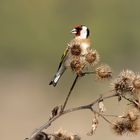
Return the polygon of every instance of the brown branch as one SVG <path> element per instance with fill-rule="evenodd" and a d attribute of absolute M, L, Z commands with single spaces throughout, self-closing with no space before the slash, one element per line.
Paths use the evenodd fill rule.
<path fill-rule="evenodd" d="M 61 111 L 63 112 L 66 106 L 70 96 L 74 88 L 79 77 L 77 74 L 76 77 L 70 89 L 68 94 L 62 107 L 62 110 Z M 92 72 L 85 72 L 81 74 L 84 76 L 88 74 L 96 74 L 96 72 L 94 71 L 90 71 Z"/>
<path fill-rule="evenodd" d="M 107 122 L 112 125 L 113 125 L 112 122 L 107 119 L 104 114 L 102 114 L 92 109 L 92 111 L 99 115 L 100 116 Z"/>
<path fill-rule="evenodd" d="M 92 72 L 84 72 L 83 75 L 92 74 L 96 74 L 96 72 L 94 71 L 90 71 Z"/>
<path fill-rule="evenodd" d="M 77 75 L 72 85 L 68 94 L 62 107 L 62 110 L 61 111 L 63 112 L 65 108 L 69 98 L 73 90 L 73 88 L 74 88 L 77 81 L 79 77 L 78 75 Z"/>
<path fill-rule="evenodd" d="M 108 117 L 121 118 L 127 118 L 124 116 L 114 115 L 110 114 L 112 115 L 108 114 L 102 114 L 107 117 Z"/>
<path fill-rule="evenodd" d="M 56 120 L 63 115 L 64 115 L 71 112 L 82 110 L 89 109 L 89 110 L 93 110 L 93 106 L 100 101 L 103 100 L 109 99 L 113 97 L 116 97 L 116 94 L 112 93 L 114 94 L 108 96 L 102 97 L 104 96 L 100 97 L 91 103 L 87 105 L 83 105 L 78 107 L 72 108 L 65 110 L 62 112 L 62 111 L 58 114 L 52 118 L 46 123 L 44 124 L 39 128 L 33 132 L 29 139 L 29 140 L 33 140 L 34 137 L 39 133 L 45 129 L 46 129 Z M 103 117 L 102 115 L 101 117 Z"/>
<path fill-rule="evenodd" d="M 131 103 L 136 104 L 134 105 L 138 105 L 138 104 L 135 100 L 125 97 L 127 96 L 122 95 L 122 99 L 123 98 Z"/>
<path fill-rule="evenodd" d="M 118 96 L 118 94 L 114 94 L 113 92 L 113 94 L 106 96 L 103 97 L 102 95 L 96 100 L 94 101 L 90 104 L 91 106 L 103 100 L 104 100 L 114 97 Z"/>

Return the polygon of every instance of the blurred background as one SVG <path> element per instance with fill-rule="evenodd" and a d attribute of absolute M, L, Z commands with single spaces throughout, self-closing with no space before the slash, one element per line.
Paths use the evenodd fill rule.
<path fill-rule="evenodd" d="M 127 68 L 133 70 L 136 72 L 140 71 L 140 66 L 139 62 L 140 58 L 139 52 L 140 52 L 140 0 L 88 0 L 84 1 L 78 0 L 10 0 L 0 0 L 0 125 L 0 139 L 7 140 L 22 140 L 30 135 L 32 131 L 40 126 L 48 120 L 51 110 L 54 106 L 62 104 L 70 87 L 70 85 L 73 81 L 74 77 L 73 73 L 69 69 L 64 75 L 56 88 L 51 87 L 48 84 L 56 71 L 61 55 L 67 44 L 67 42 L 73 38 L 69 31 L 76 25 L 81 24 L 87 25 L 91 31 L 92 45 L 100 54 L 102 62 L 109 64 L 112 68 L 115 76 L 122 70 Z M 104 138 L 117 140 L 118 138 L 123 139 L 138 139 L 140 135 L 136 136 L 126 136 L 120 137 L 115 135 L 107 124 L 102 119 L 95 135 L 89 137 L 85 135 L 91 128 L 92 113 L 88 111 L 81 111 L 66 115 L 55 122 L 49 130 L 51 132 L 57 131 L 60 128 L 79 134 L 82 138 L 90 140 L 95 139 L 102 139 Z M 93 75 L 87 76 L 79 80 L 70 99 L 67 108 L 89 103 L 92 101 L 102 93 L 106 93 L 110 88 L 110 81 L 98 81 Z M 108 113 L 118 114 L 123 112 L 122 105 L 124 108 L 124 112 L 126 109 L 123 103 L 119 103 L 112 99 L 110 102 L 105 102 Z"/>

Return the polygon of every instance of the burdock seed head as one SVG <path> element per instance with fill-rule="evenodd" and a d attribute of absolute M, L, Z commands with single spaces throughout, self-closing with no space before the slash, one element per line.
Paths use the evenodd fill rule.
<path fill-rule="evenodd" d="M 122 119 L 124 120 L 118 121 L 113 125 L 113 129 L 116 134 L 121 135 L 126 134 L 124 133 L 130 134 L 128 133 L 137 134 L 139 130 L 138 120 L 137 122 L 137 120 L 135 121 L 131 121 L 127 119 Z"/>
<path fill-rule="evenodd" d="M 90 64 L 97 64 L 99 61 L 99 55 L 97 51 L 95 50 L 90 49 L 87 54 L 86 57 L 86 61 Z"/>
<path fill-rule="evenodd" d="M 72 60 L 70 64 L 72 71 L 73 71 L 78 75 L 82 75 L 82 71 L 85 65 L 86 64 L 82 63 L 83 62 L 79 59 L 81 58 L 76 58 Z"/>
<path fill-rule="evenodd" d="M 35 140 L 50 140 L 50 139 L 46 133 L 44 132 L 40 132 L 32 139 Z"/>
<path fill-rule="evenodd" d="M 135 108 L 131 108 L 133 109 L 127 111 L 126 115 L 124 115 L 125 117 L 126 118 L 131 121 L 138 121 L 139 119 L 139 113 Z"/>
<path fill-rule="evenodd" d="M 129 70 L 124 70 L 119 74 L 119 78 L 122 79 L 133 81 L 135 77 L 135 73 L 133 71 Z"/>
<path fill-rule="evenodd" d="M 57 131 L 54 136 L 53 140 L 80 140 L 81 139 L 78 135 L 74 135 L 69 133 L 65 130 L 60 129 L 60 130 Z"/>
<path fill-rule="evenodd" d="M 132 84 L 135 77 L 135 73 L 133 71 L 129 70 L 123 70 L 115 80 L 116 81 L 112 84 L 113 86 L 113 88 L 116 93 L 122 94 L 128 92 L 132 92 L 133 88 L 133 84 Z"/>
<path fill-rule="evenodd" d="M 66 130 L 59 129 L 55 134 L 54 139 L 55 140 L 62 140 L 60 139 L 67 140 L 71 140 L 70 136 L 68 135 Z"/>
<path fill-rule="evenodd" d="M 97 77 L 101 79 L 110 78 L 112 77 L 112 72 L 110 66 L 109 66 L 105 64 L 106 65 L 102 65 L 97 68 L 96 69 L 96 73 Z"/>
<path fill-rule="evenodd" d="M 73 44 L 73 46 L 71 48 L 71 54 L 77 56 L 79 56 L 80 55 L 82 50 L 81 51 L 80 44 Z"/>
<path fill-rule="evenodd" d="M 116 134 L 121 135 L 125 134 L 125 133 L 129 134 L 129 133 L 133 134 L 137 134 L 140 128 L 138 123 L 139 119 L 139 117 L 136 111 L 135 113 L 132 109 L 131 111 L 127 111 L 129 112 L 120 120 L 117 120 L 114 124 L 113 129 Z"/>
<path fill-rule="evenodd" d="M 140 93 L 140 75 L 138 75 L 140 74 L 136 75 L 133 81 L 133 92 L 136 93 Z"/>
<path fill-rule="evenodd" d="M 112 128 L 114 132 L 118 135 L 123 135 L 126 131 L 125 126 L 126 124 L 122 121 L 116 121 Z"/>

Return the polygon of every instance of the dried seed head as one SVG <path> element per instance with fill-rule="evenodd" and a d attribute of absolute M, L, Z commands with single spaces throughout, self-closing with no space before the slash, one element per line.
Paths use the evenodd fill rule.
<path fill-rule="evenodd" d="M 124 119 L 120 121 L 117 121 L 113 127 L 114 132 L 119 135 L 122 135 L 126 133 L 138 134 L 136 133 L 140 130 L 139 129 L 138 121 L 132 121 L 125 119 Z"/>
<path fill-rule="evenodd" d="M 122 78 L 121 80 L 119 79 L 118 78 L 114 84 L 114 89 L 116 93 L 123 94 L 123 93 L 131 91 L 130 85 L 124 80 Z"/>
<path fill-rule="evenodd" d="M 97 51 L 95 50 L 90 49 L 88 52 L 88 54 L 86 56 L 86 61 L 90 64 L 94 64 L 94 65 L 98 63 L 99 61 L 99 55 Z"/>
<path fill-rule="evenodd" d="M 102 65 L 97 68 L 96 69 L 96 73 L 97 77 L 101 79 L 110 78 L 112 77 L 112 72 L 110 66 L 106 65 Z"/>
<path fill-rule="evenodd" d="M 124 116 L 123 114 L 123 118 L 127 119 L 131 121 L 134 121 L 139 119 L 139 117 L 138 113 L 139 113 L 135 108 L 131 108 L 133 109 L 127 111 L 127 114 L 126 112 Z"/>
<path fill-rule="evenodd" d="M 140 79 L 135 79 L 133 82 L 133 84 L 136 89 L 140 89 Z"/>
<path fill-rule="evenodd" d="M 120 120 L 117 120 L 114 125 L 113 128 L 114 132 L 119 135 L 122 135 L 126 133 L 130 133 L 137 134 L 137 132 L 138 132 L 140 128 L 139 127 L 138 120 L 139 122 L 139 117 L 136 111 L 133 110 L 129 111 L 128 112 L 126 115 L 123 116 L 125 117 Z"/>
<path fill-rule="evenodd" d="M 89 50 L 86 56 L 86 61 L 91 64 L 92 63 L 96 60 L 96 54 L 93 50 Z"/>
<path fill-rule="evenodd" d="M 126 71 L 123 70 L 119 75 L 117 79 L 114 80 L 116 81 L 112 84 L 113 86 L 113 88 L 116 93 L 122 94 L 128 92 L 132 92 L 133 88 L 133 84 L 132 84 L 135 77 L 135 73 L 133 71 L 129 70 L 124 70 Z"/>
<path fill-rule="evenodd" d="M 136 75 L 136 76 L 133 81 L 133 92 L 136 93 L 140 93 L 140 75 Z"/>
<path fill-rule="evenodd" d="M 120 79 L 124 79 L 128 80 L 133 81 L 135 77 L 135 73 L 133 71 L 129 70 L 123 70 L 120 74 L 120 76 L 119 74 Z"/>
<path fill-rule="evenodd" d="M 121 135 L 123 135 L 126 131 L 124 122 L 120 121 L 116 121 L 112 128 L 116 134 Z"/>
<path fill-rule="evenodd" d="M 134 121 L 138 119 L 138 115 L 133 111 L 128 111 L 128 115 L 127 113 L 128 118 L 130 121 Z"/>
<path fill-rule="evenodd" d="M 130 133 L 134 134 L 138 134 L 138 133 L 140 129 L 138 122 L 139 121 L 133 121 L 135 122 L 131 122 L 129 125 L 128 129 Z"/>
<path fill-rule="evenodd" d="M 68 134 L 68 132 L 64 130 L 61 129 L 57 131 L 54 135 L 53 140 L 80 140 L 81 139 L 78 135 Z"/>
<path fill-rule="evenodd" d="M 75 58 L 70 64 L 72 71 L 76 72 L 76 74 L 81 75 L 82 73 L 83 67 L 84 69 L 85 64 L 83 63 L 82 62 L 79 57 L 78 59 Z"/>
<path fill-rule="evenodd" d="M 59 129 L 55 134 L 55 136 L 53 140 L 62 140 L 60 139 L 67 140 L 71 140 L 70 136 L 67 134 L 67 132 L 61 129 Z"/>
<path fill-rule="evenodd" d="M 80 44 L 73 44 L 73 46 L 71 48 L 71 54 L 77 56 L 79 56 L 80 55 L 82 50 L 81 51 Z"/>
<path fill-rule="evenodd" d="M 50 140 L 50 139 L 46 133 L 42 132 L 40 132 L 40 133 L 36 135 L 33 139 L 34 140 Z"/>

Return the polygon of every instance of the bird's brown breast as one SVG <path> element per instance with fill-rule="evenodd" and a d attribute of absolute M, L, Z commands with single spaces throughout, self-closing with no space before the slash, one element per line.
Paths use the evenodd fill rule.
<path fill-rule="evenodd" d="M 80 44 L 78 45 L 84 44 L 88 44 L 90 46 L 91 43 L 90 39 L 82 39 L 77 38 L 73 39 L 69 44 L 68 43 L 69 47 L 71 47 L 75 44 Z"/>

